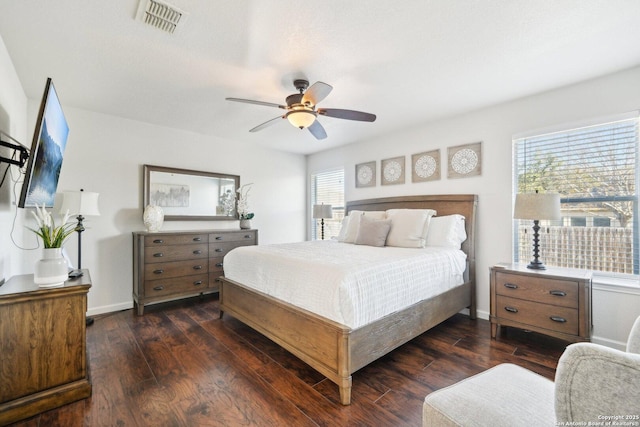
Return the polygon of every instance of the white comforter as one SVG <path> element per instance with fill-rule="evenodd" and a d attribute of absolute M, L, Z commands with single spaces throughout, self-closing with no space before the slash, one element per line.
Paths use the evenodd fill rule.
<path fill-rule="evenodd" d="M 462 284 L 466 255 L 461 250 L 441 248 L 422 248 L 373 247 L 330 241 L 309 241 L 296 243 L 240 247 L 232 250 L 224 257 L 224 273 L 227 278 L 352 328 L 356 328 Z"/>

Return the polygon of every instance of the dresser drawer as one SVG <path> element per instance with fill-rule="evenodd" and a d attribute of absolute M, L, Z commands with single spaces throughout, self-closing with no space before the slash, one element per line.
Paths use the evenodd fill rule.
<path fill-rule="evenodd" d="M 184 234 L 168 235 L 164 234 L 154 235 L 149 235 L 144 237 L 144 243 L 145 247 L 171 245 L 183 245 L 193 243 L 208 243 L 208 234 L 204 233 L 202 234 Z"/>
<path fill-rule="evenodd" d="M 579 332 L 578 310 L 572 308 L 557 306 L 524 300 L 498 295 L 495 316 L 528 325 L 539 327 L 568 334 L 577 335 Z"/>
<path fill-rule="evenodd" d="M 196 260 L 176 261 L 171 262 L 148 264 L 144 265 L 144 272 L 146 280 L 154 280 L 158 279 L 191 275 L 208 272 L 208 259 L 200 259 Z"/>
<path fill-rule="evenodd" d="M 251 230 L 247 231 L 230 232 L 222 233 L 213 233 L 209 234 L 209 243 L 220 242 L 233 242 L 246 241 L 247 245 L 251 245 L 256 244 L 256 239 L 257 235 L 256 230 Z"/>
<path fill-rule="evenodd" d="M 579 303 L 578 298 L 579 286 L 577 282 L 567 280 L 544 278 L 544 279 L 521 275 L 498 272 L 496 275 L 496 287 L 495 292 L 499 295 L 528 300 L 541 303 L 550 304 L 577 309 Z"/>
<path fill-rule="evenodd" d="M 236 241 L 234 242 L 219 242 L 209 243 L 209 255 L 211 258 L 218 257 L 223 257 L 230 251 L 235 248 L 242 246 L 248 246 L 253 245 L 252 241 Z"/>
<path fill-rule="evenodd" d="M 214 257 L 209 259 L 209 273 L 217 274 L 218 276 L 223 275 L 223 257 Z"/>
<path fill-rule="evenodd" d="M 145 251 L 144 260 L 145 263 L 156 263 L 182 260 L 206 258 L 208 257 L 208 245 L 205 243 L 201 244 L 181 245 L 165 245 L 149 248 Z"/>
<path fill-rule="evenodd" d="M 146 296 L 151 298 L 187 292 L 200 292 L 205 290 L 208 286 L 208 274 L 204 274 L 179 277 L 145 281 L 144 287 Z"/>

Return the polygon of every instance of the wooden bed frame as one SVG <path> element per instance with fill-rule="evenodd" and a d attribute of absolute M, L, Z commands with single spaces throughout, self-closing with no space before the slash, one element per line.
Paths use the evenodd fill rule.
<path fill-rule="evenodd" d="M 476 318 L 475 290 L 475 221 L 477 201 L 477 195 L 428 195 L 385 198 L 347 202 L 347 210 L 384 210 L 398 208 L 434 208 L 439 216 L 457 213 L 465 216 L 467 239 L 461 247 L 467 255 L 467 270 L 465 274 L 465 283 L 440 295 L 418 303 L 359 328 L 353 329 L 244 286 L 222 276 L 220 290 L 220 317 L 226 312 L 280 345 L 298 357 L 339 386 L 340 400 L 343 405 L 350 405 L 352 380 L 351 374 L 462 310 L 468 307 L 470 318 Z"/>

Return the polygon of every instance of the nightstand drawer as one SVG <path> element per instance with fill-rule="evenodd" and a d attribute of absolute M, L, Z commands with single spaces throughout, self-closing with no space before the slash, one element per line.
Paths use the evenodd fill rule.
<path fill-rule="evenodd" d="M 496 274 L 496 294 L 516 298 L 532 301 L 577 309 L 579 305 L 578 296 L 579 286 L 577 282 L 566 280 L 543 278 L 537 278 L 528 276 L 498 272 Z"/>
<path fill-rule="evenodd" d="M 495 315 L 499 318 L 507 319 L 515 322 L 573 335 L 577 335 L 579 331 L 578 309 L 551 305 L 498 295 L 496 302 L 496 311 Z"/>

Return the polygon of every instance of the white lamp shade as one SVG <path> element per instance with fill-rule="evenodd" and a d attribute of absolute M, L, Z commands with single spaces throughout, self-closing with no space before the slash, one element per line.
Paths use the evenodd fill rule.
<path fill-rule="evenodd" d="M 561 219 L 560 202 L 560 195 L 556 193 L 523 193 L 516 195 L 514 214 L 514 219 L 541 220 L 557 220 Z"/>
<path fill-rule="evenodd" d="M 313 206 L 313 218 L 316 219 L 321 219 L 332 218 L 333 216 L 332 209 L 332 205 L 327 205 L 323 204 L 317 205 L 317 204 Z"/>
<path fill-rule="evenodd" d="M 63 198 L 59 213 L 65 213 L 68 211 L 71 215 L 94 216 L 99 216 L 100 214 L 98 207 L 98 201 L 99 193 L 80 191 L 65 191 L 63 194 Z"/>

